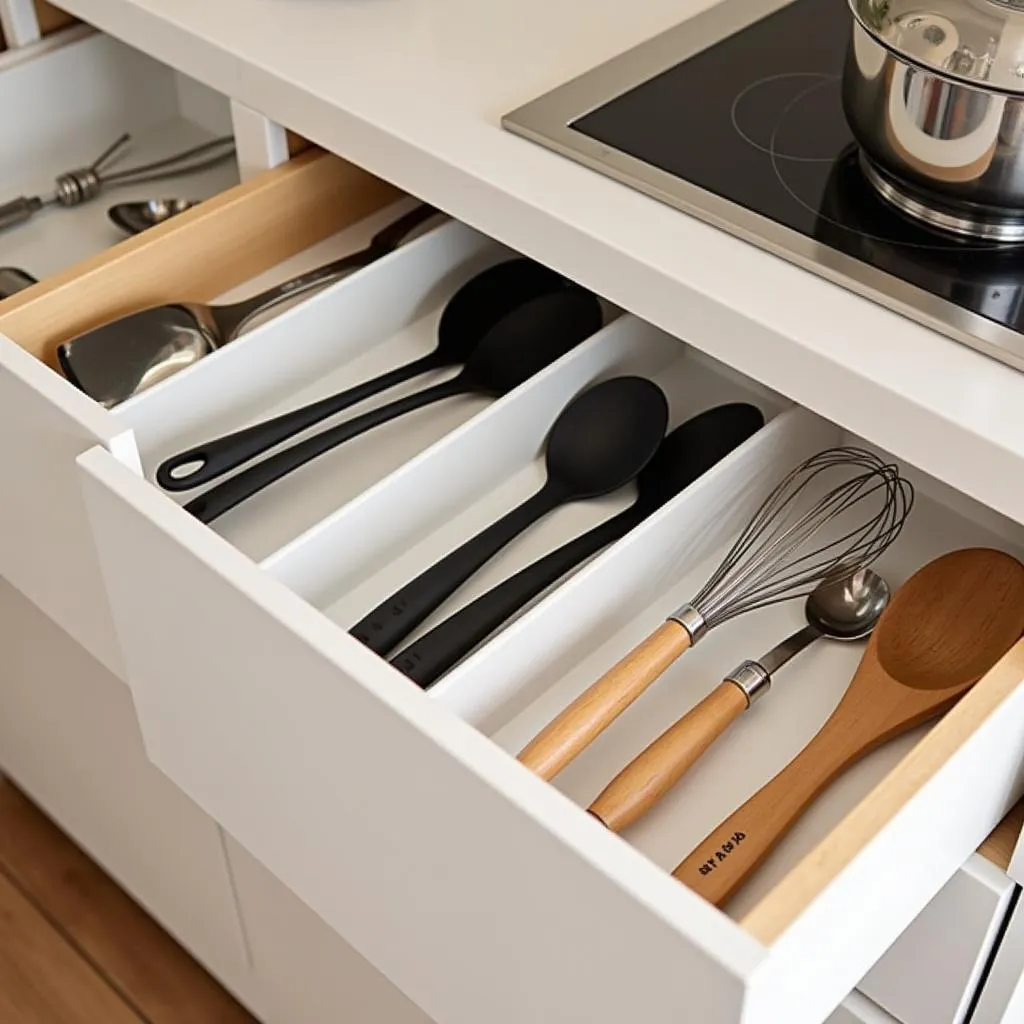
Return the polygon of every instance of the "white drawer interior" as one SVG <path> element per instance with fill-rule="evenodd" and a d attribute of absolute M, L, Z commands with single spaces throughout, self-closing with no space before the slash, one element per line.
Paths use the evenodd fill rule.
<path fill-rule="evenodd" d="M 771 418 L 783 404 L 775 395 L 741 382 L 674 339 L 629 316 L 619 318 L 511 394 L 490 404 L 473 420 L 320 525 L 264 563 L 265 567 L 345 629 L 432 563 L 536 492 L 545 481 L 544 442 L 557 416 L 577 394 L 601 380 L 635 373 L 657 382 L 670 402 L 670 429 L 710 407 L 726 402 L 749 401 Z M 409 638 L 409 643 L 443 618 L 552 549 L 605 520 L 632 503 L 637 487 L 631 484 L 599 499 L 569 503 L 547 516 L 485 566 Z M 350 541 L 355 535 L 364 539 L 358 546 Z"/>
<path fill-rule="evenodd" d="M 17 196 L 53 193 L 56 175 L 88 166 L 124 132 L 131 132 L 132 142 L 110 170 L 134 167 L 178 153 L 232 131 L 228 100 L 123 43 L 78 24 L 34 44 L 0 54 L 0 100 L 5 111 L 3 150 L 0 154 L 0 203 Z M 211 168 L 174 179 L 112 187 L 76 208 L 47 207 L 26 223 L 2 232 L 0 265 L 20 267 L 40 280 L 125 238 L 124 233 L 107 218 L 107 208 L 117 202 L 155 198 L 203 199 L 238 183 L 236 160 L 228 159 Z"/>
<path fill-rule="evenodd" d="M 815 451 L 847 440 L 831 425 L 795 409 L 780 416 L 733 459 L 716 467 L 698 484 L 552 594 L 499 638 L 452 672 L 433 691 L 437 699 L 478 723 L 504 748 L 515 755 L 557 713 L 700 588 L 725 553 L 736 532 L 774 483 L 792 466 Z M 657 806 L 626 833 L 628 841 L 670 872 L 715 826 L 787 764 L 812 737 L 840 700 L 861 656 L 863 645 L 821 641 L 780 671 L 769 695 L 742 717 Z M 624 765 L 719 683 L 723 675 L 748 658 L 757 658 L 804 624 L 802 602 L 784 602 L 721 625 L 672 666 L 649 692 L 552 782 L 584 808 Z M 927 731 L 927 725 L 881 748 L 842 776 L 811 808 L 729 906 L 729 914 L 741 919 L 857 805 Z M 1024 536 L 1012 527 L 998 533 L 928 496 L 926 483 L 903 534 L 876 566 L 894 588 L 926 562 L 947 551 L 968 546 L 998 547 L 1022 557 Z"/>

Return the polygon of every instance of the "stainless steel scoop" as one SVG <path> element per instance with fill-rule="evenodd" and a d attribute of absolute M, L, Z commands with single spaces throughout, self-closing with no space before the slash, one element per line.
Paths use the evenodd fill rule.
<path fill-rule="evenodd" d="M 163 222 L 198 205 L 198 200 L 176 199 L 154 199 L 141 201 L 117 203 L 110 207 L 107 212 L 111 221 L 128 234 L 134 235 Z"/>
<path fill-rule="evenodd" d="M 415 228 L 439 212 L 422 204 L 377 233 L 366 248 L 295 277 L 240 302 L 216 306 L 187 302 L 152 307 L 105 324 L 59 346 L 56 353 L 62 370 L 71 383 L 109 409 L 198 361 L 205 355 L 237 337 L 258 314 L 314 288 L 327 285 L 371 263 L 397 248 Z"/>

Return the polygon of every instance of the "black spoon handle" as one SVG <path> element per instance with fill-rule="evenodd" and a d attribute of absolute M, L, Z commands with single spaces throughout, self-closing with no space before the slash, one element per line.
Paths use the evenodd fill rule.
<path fill-rule="evenodd" d="M 203 443 L 169 457 L 157 468 L 156 481 L 166 491 L 178 492 L 204 485 L 323 420 L 373 396 L 430 370 L 440 368 L 446 361 L 436 350 L 425 356 L 347 389 L 278 416 Z"/>
<path fill-rule="evenodd" d="M 443 558 L 384 601 L 350 630 L 351 635 L 379 655 L 385 655 L 407 636 L 483 565 L 512 540 L 560 503 L 563 498 L 561 491 L 551 486 L 550 481 L 531 497 Z"/>
<path fill-rule="evenodd" d="M 268 457 L 192 499 L 183 507 L 202 522 L 209 523 L 256 493 L 330 450 L 382 424 L 433 403 L 471 390 L 461 374 L 453 378 L 334 426 Z"/>
<path fill-rule="evenodd" d="M 390 663 L 422 688 L 427 689 L 451 668 L 499 628 L 514 614 L 584 560 L 623 536 L 645 517 L 635 504 L 563 545 L 519 571 L 443 621 L 392 658 Z"/>
<path fill-rule="evenodd" d="M 224 342 L 232 340 L 252 317 L 273 307 L 286 299 L 296 296 L 369 264 L 397 248 L 404 238 L 423 222 L 439 212 L 429 205 L 422 204 L 378 231 L 367 247 L 294 277 L 240 302 L 212 308 Z"/>

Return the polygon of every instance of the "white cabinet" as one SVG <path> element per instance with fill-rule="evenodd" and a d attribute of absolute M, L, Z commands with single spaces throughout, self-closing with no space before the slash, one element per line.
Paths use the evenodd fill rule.
<path fill-rule="evenodd" d="M 977 853 L 958 871 L 859 984 L 858 989 L 905 1024 L 963 1024 L 1004 925 L 1015 887 L 1003 870 Z"/>
<path fill-rule="evenodd" d="M 1016 1024 L 1024 1019 L 1024 914 L 1018 902 L 1013 911 L 997 952 L 974 1014 L 971 1019 L 974 1024 Z"/>
<path fill-rule="evenodd" d="M 226 846 L 252 960 L 254 982 L 259 994 L 260 1016 L 264 1024 L 321 1024 L 333 1020 L 387 1024 L 431 1024 L 430 1019 L 238 844 L 229 838 Z"/>
<path fill-rule="evenodd" d="M 629 316 L 613 317 L 602 331 L 518 389 L 493 402 L 467 401 L 424 414 L 414 430 L 384 430 L 322 460 L 206 527 L 150 481 L 159 460 L 181 447 L 330 391 L 433 347 L 435 317 L 460 282 L 503 252 L 457 223 L 448 222 L 131 402 L 110 417 L 133 433 L 133 456 L 97 447 L 78 458 L 81 483 L 147 750 L 154 762 L 424 1011 L 443 1022 L 583 1017 L 596 1022 L 642 1011 L 651 1021 L 697 1012 L 710 1021 L 819 1021 L 838 1004 L 957 870 L 1019 794 L 1024 734 L 1024 647 L 1013 650 L 942 722 L 882 750 L 828 791 L 726 916 L 676 884 L 664 870 L 793 755 L 837 701 L 859 657 L 856 649 L 821 649 L 797 666 L 760 715 L 750 717 L 625 841 L 604 831 L 580 809 L 613 773 L 736 660 L 738 639 L 756 651 L 798 624 L 800 608 L 782 605 L 707 641 L 551 787 L 533 777 L 509 755 L 692 588 L 775 479 L 810 451 L 847 440 L 843 432 Z M 363 610 L 534 488 L 542 439 L 561 406 L 588 383 L 617 372 L 650 373 L 669 394 L 675 423 L 714 402 L 741 397 L 762 406 L 766 428 L 618 545 L 608 549 L 425 695 L 345 632 Z M 1021 529 L 925 478 L 912 523 L 881 567 L 894 584 L 941 551 L 976 543 L 1020 551 Z M 588 509 L 550 518 L 533 542 L 549 547 L 587 524 Z M 480 588 L 537 551 L 526 545 L 479 576 Z M 26 308 L 19 341 L 29 338 L 57 291 Z M 121 282 L 134 278 L 130 255 L 120 264 Z M 187 253 L 191 238 L 180 234 L 174 251 Z"/>
<path fill-rule="evenodd" d="M 0 770 L 14 780 L 54 820 L 223 983 L 248 1003 L 251 985 L 248 958 L 220 829 L 146 758 L 128 689 L 4 580 L 0 581 Z"/>
<path fill-rule="evenodd" d="M 413 201 L 338 157 L 310 153 L 220 194 L 168 225 L 104 251 L 0 305 L 0 474 L 17 485 L 0 491 L 0 573 L 106 667 L 102 680 L 68 701 L 24 690 L 35 655 L 28 639 L 0 758 L 45 806 L 63 807 L 78 780 L 54 780 L 24 746 L 25 722 L 54 737 L 90 719 L 95 727 L 67 751 L 96 795 L 125 782 L 132 709 L 152 765 L 135 776 L 168 789 L 144 808 L 203 861 L 102 848 L 131 802 L 96 798 L 73 831 L 147 895 L 171 872 L 212 897 L 176 930 L 215 936 L 211 957 L 231 955 L 235 907 L 226 886 L 222 825 L 267 1020 L 316 1020 L 338 1003 L 386 1007 L 397 1023 L 700 1021 L 704 1024 L 817 1024 L 826 1019 L 956 1021 L 1010 892 L 998 878 L 968 879 L 959 869 L 1024 789 L 1024 642 L 1020 643 L 943 719 L 880 749 L 837 782 L 777 849 L 726 914 L 675 882 L 667 871 L 712 827 L 787 762 L 835 707 L 858 660 L 858 650 L 821 645 L 787 671 L 787 681 L 712 750 L 681 786 L 623 838 L 605 831 L 583 808 L 618 769 L 742 658 L 767 648 L 801 623 L 800 607 L 781 604 L 714 633 L 550 786 L 514 760 L 522 744 L 696 588 L 771 485 L 800 459 L 828 445 L 865 442 L 637 317 L 609 307 L 604 328 L 524 384 L 499 397 L 461 396 L 323 457 L 207 527 L 153 482 L 156 467 L 173 452 L 335 391 L 430 350 L 444 303 L 477 272 L 514 253 L 457 220 L 448 220 L 112 411 L 78 393 L 55 369 L 55 345 L 105 320 L 161 301 L 232 299 L 362 245 Z M 543 440 L 560 409 L 586 386 L 621 372 L 650 375 L 668 395 L 673 425 L 719 401 L 751 401 L 765 413 L 765 427 L 641 526 L 549 592 L 426 693 L 347 633 L 363 612 L 539 485 Z M 894 585 L 938 553 L 973 544 L 1024 553 L 1024 528 L 908 467 L 920 491 L 911 523 L 879 567 Z M 893 976 L 909 925 L 945 900 L 973 910 L 940 987 L 906 1003 Z M 491 564 L 460 594 L 461 602 L 629 501 L 622 495 L 561 510 Z M 293 943 L 274 924 L 279 915 L 300 938 Z M 179 899 L 156 910 L 173 922 Z M 100 742 L 116 722 L 117 744 Z"/>

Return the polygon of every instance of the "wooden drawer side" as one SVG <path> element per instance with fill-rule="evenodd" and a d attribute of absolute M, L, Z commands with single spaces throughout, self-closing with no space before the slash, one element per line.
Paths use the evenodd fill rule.
<path fill-rule="evenodd" d="M 338 158 L 312 150 L 281 167 L 268 170 L 244 184 L 212 198 L 184 214 L 118 244 L 0 303 L 0 331 L 55 369 L 57 344 L 110 320 L 148 306 L 188 299 L 206 302 L 365 217 L 400 195 L 393 187 Z"/>

